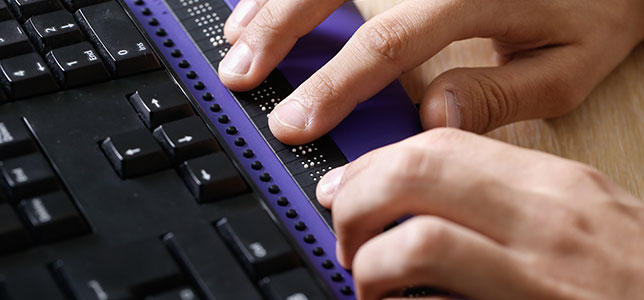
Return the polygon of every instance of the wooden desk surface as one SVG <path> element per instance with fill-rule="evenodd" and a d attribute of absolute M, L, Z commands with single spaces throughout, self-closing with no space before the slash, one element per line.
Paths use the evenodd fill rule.
<path fill-rule="evenodd" d="M 571 113 L 557 119 L 527 121 L 505 126 L 487 134 L 491 137 L 520 146 L 547 152 L 591 165 L 606 173 L 613 180 L 644 201 L 644 42 L 632 52 L 630 56 L 601 83 L 581 106 Z M 474 39 L 454 43 L 423 65 L 402 76 L 401 81 L 414 101 L 420 101 L 428 84 L 439 74 L 454 67 L 470 67 L 494 65 L 492 44 L 489 40 Z M 360 0 L 355 2 L 367 19 L 390 7 L 401 0 Z"/>

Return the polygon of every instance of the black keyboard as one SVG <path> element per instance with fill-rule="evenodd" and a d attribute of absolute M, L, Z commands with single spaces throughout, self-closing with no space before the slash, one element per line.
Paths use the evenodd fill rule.
<path fill-rule="evenodd" d="M 289 300 L 354 299 L 351 274 L 337 265 L 330 213 L 315 200 L 315 186 L 324 173 L 351 160 L 362 151 L 376 146 L 366 142 L 353 152 L 343 150 L 343 139 L 328 135 L 312 143 L 295 147 L 279 143 L 268 130 L 267 113 L 294 88 L 293 76 L 276 70 L 257 89 L 243 93 L 233 93 L 223 87 L 216 77 L 216 67 L 230 46 L 223 35 L 223 25 L 230 12 L 230 4 L 220 0 L 0 0 L 0 249 L 0 300 L 43 299 L 183 299 L 284 299 Z M 392 86 L 393 94 L 405 96 L 399 86 Z M 388 143 L 410 133 L 405 131 L 401 136 L 388 136 Z M 417 121 L 408 126 L 411 132 L 419 128 Z M 347 11 L 358 14 L 352 4 Z"/>

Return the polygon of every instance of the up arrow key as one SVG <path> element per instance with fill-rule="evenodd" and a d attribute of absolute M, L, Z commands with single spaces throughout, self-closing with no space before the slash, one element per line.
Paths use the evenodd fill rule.
<path fill-rule="evenodd" d="M 128 149 L 125 153 L 126 155 L 131 156 L 140 152 L 141 152 L 141 149 L 140 148 L 136 148 L 134 149 Z"/>
<path fill-rule="evenodd" d="M 160 105 L 158 100 L 154 98 L 151 100 L 151 103 L 158 108 L 160 108 Z"/>

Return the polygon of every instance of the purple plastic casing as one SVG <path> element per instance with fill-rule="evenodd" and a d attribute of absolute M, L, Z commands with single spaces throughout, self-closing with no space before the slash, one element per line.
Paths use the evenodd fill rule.
<path fill-rule="evenodd" d="M 246 172 L 254 185 L 263 196 L 276 217 L 293 238 L 336 298 L 346 300 L 356 298 L 346 290 L 353 290 L 352 278 L 349 272 L 340 267 L 335 256 L 335 236 L 315 209 L 237 101 L 219 80 L 216 72 L 176 18 L 163 0 L 147 0 L 137 5 L 135 0 L 122 0 L 148 36 L 150 41 L 154 43 L 168 65 L 177 75 L 176 79 L 186 87 L 185 92 L 191 96 L 223 140 L 231 149 L 230 154 Z M 358 106 L 355 111 L 329 134 L 349 161 L 373 149 L 396 142 L 421 131 L 416 109 L 398 82 L 394 82 L 368 101 Z M 294 88 L 298 86 L 331 58 L 337 52 L 364 21 L 352 3 L 346 3 L 310 34 L 302 38 L 278 68 Z M 207 92 L 212 93 L 221 110 L 215 113 L 209 109 L 212 102 L 202 100 L 201 96 Z M 244 147 L 235 146 L 234 139 L 243 136 L 247 143 Z M 269 172 L 272 178 L 268 183 L 258 179 L 263 172 Z M 252 149 L 256 156 L 251 159 L 242 156 L 245 149 Z M 191 67 L 186 69 L 177 67 L 182 59 L 189 60 Z M 277 199 L 283 196 L 290 200 L 287 206 L 277 205 Z M 216 120 L 225 113 L 231 121 L 225 125 Z M 259 170 L 252 169 L 251 164 L 256 160 L 261 161 L 263 168 Z M 307 225 L 306 230 L 297 230 L 295 224 L 301 221 Z M 225 129 L 232 125 L 238 129 L 236 133 L 228 134 Z M 290 208 L 298 212 L 296 217 L 288 217 L 286 213 Z M 313 251 L 317 246 L 324 250 L 324 255 L 314 255 Z M 337 281 L 331 279 L 335 273 L 341 273 L 343 280 Z M 181 50 L 182 57 L 174 57 L 170 54 L 174 50 Z M 269 192 L 270 185 L 279 185 L 279 192 Z M 199 75 L 191 80 L 186 75 L 191 70 Z M 305 242 L 305 235 L 315 236 L 315 242 Z M 165 29 L 166 35 L 162 37 L 154 33 L 161 28 Z M 168 47 L 162 42 L 167 39 L 173 39 L 174 45 Z M 332 261 L 332 267 L 321 267 L 326 260 Z M 205 83 L 205 88 L 198 88 L 194 85 L 199 81 Z M 143 15 L 144 8 L 149 8 L 151 14 Z M 158 24 L 148 22 L 153 18 L 158 19 Z M 237 1 L 230 1 L 228 6 L 233 7 Z"/>

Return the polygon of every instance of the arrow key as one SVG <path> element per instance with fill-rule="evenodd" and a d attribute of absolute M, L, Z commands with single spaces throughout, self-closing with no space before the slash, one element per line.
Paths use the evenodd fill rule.
<path fill-rule="evenodd" d="M 190 105 L 183 93 L 174 84 L 167 82 L 162 82 L 157 85 L 145 87 L 138 90 L 129 97 L 130 102 L 146 125 L 152 130 L 163 123 L 194 115 Z"/>
<path fill-rule="evenodd" d="M 209 155 L 186 161 L 179 167 L 179 171 L 190 190 L 200 203 L 211 202 L 238 195 L 248 191 L 248 186 L 225 153 L 219 152 Z"/>
<path fill-rule="evenodd" d="M 121 178 L 130 178 L 152 173 L 167 168 L 170 163 L 161 148 L 156 142 L 150 133 L 145 129 L 140 129 L 109 137 L 101 143 L 101 147 L 114 168 Z"/>
<path fill-rule="evenodd" d="M 89 42 L 83 42 L 77 44 L 53 50 L 46 54 L 46 59 L 54 74 L 54 75 L 61 85 L 67 88 L 98 82 L 109 80 L 110 75 L 96 51 Z"/>
<path fill-rule="evenodd" d="M 157 139 L 164 149 L 168 152 L 175 162 L 180 162 L 203 155 L 219 151 L 219 145 L 199 117 L 191 117 L 175 121 L 162 125 L 155 129 L 153 135 Z"/>
<path fill-rule="evenodd" d="M 83 41 L 84 37 L 79 27 L 74 20 L 73 16 L 68 11 L 60 10 L 44 14 L 33 16 L 26 21 L 25 25 L 25 29 L 38 49 L 44 53 L 52 49 Z"/>
<path fill-rule="evenodd" d="M 23 98 L 57 90 L 57 85 L 52 74 L 40 56 L 35 53 L 30 53 L 2 60 L 0 60 L 0 67 L 4 76 L 0 76 L 0 80 L 3 86 L 12 98 Z"/>

